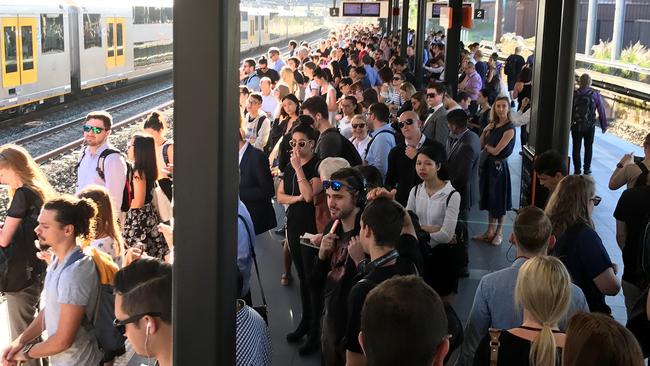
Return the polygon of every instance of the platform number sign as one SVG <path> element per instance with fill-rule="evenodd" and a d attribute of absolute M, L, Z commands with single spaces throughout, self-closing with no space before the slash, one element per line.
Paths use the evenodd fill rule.
<path fill-rule="evenodd" d="M 340 8 L 336 7 L 331 7 L 333 8 L 329 8 L 329 15 L 332 17 L 337 17 L 341 16 L 339 14 Z"/>
<path fill-rule="evenodd" d="M 474 9 L 474 19 L 485 19 L 485 9 Z"/>

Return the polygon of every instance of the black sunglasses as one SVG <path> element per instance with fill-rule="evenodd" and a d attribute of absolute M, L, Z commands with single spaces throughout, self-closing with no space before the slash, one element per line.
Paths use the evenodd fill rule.
<path fill-rule="evenodd" d="M 415 123 L 416 122 L 412 119 L 405 119 L 407 120 L 398 122 L 399 129 L 404 128 L 405 125 L 409 125 L 409 126 Z"/>
<path fill-rule="evenodd" d="M 598 196 L 594 196 L 591 200 L 593 202 L 594 206 L 598 206 L 601 201 L 602 201 L 602 197 Z"/>
<path fill-rule="evenodd" d="M 393 81 L 400 81 L 403 80 L 399 77 L 395 77 L 394 76 Z"/>
<path fill-rule="evenodd" d="M 91 126 L 89 125 L 83 125 L 83 131 L 87 133 L 89 133 L 91 130 L 94 134 L 98 134 L 105 130 L 104 128 Z"/>
<path fill-rule="evenodd" d="M 434 98 L 438 95 L 435 93 L 427 93 L 426 97 L 427 96 L 429 98 Z"/>
<path fill-rule="evenodd" d="M 126 330 L 126 325 L 132 323 L 139 321 L 142 317 L 147 316 L 157 317 L 161 317 L 163 313 L 157 312 L 148 312 L 133 316 L 123 320 L 114 319 L 113 324 L 116 329 L 123 335 L 125 334 Z"/>
<path fill-rule="evenodd" d="M 366 127 L 366 124 L 351 124 L 351 126 L 353 129 L 362 128 Z"/>
<path fill-rule="evenodd" d="M 356 190 L 355 188 L 342 182 L 334 180 L 324 180 L 322 181 L 323 187 L 323 189 L 326 190 L 329 188 L 336 192 L 340 191 L 343 187 L 347 188 L 349 190 Z"/>

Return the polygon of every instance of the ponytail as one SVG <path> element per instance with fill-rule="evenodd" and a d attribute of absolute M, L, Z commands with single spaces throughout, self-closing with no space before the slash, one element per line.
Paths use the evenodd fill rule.
<path fill-rule="evenodd" d="M 530 364 L 538 366 L 553 366 L 557 365 L 557 356 L 555 338 L 552 331 L 551 324 L 545 323 L 537 337 L 532 343 L 529 355 Z"/>
<path fill-rule="evenodd" d="M 144 129 L 151 129 L 155 131 L 159 132 L 163 130 L 165 126 L 164 123 L 164 118 L 161 113 L 162 112 L 157 111 L 153 111 L 147 118 L 147 119 L 144 124 Z"/>

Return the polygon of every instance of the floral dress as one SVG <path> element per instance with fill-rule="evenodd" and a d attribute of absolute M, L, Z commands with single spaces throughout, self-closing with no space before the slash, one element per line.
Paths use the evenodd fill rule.
<path fill-rule="evenodd" d="M 169 249 L 162 233 L 158 231 L 158 226 L 162 221 L 156 209 L 153 205 L 153 196 L 154 182 L 147 180 L 146 185 L 146 192 L 144 205 L 140 208 L 132 208 L 127 212 L 123 228 L 123 234 L 126 248 L 132 247 L 139 243 L 144 244 L 145 252 L 150 256 L 163 260 L 165 255 L 169 253 Z"/>

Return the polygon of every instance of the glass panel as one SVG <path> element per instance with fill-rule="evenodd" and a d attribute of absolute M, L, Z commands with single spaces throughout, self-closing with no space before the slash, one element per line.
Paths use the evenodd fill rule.
<path fill-rule="evenodd" d="M 100 20 L 101 18 L 99 14 L 84 14 L 83 20 L 84 34 L 84 48 L 87 49 L 94 47 L 102 47 L 102 37 Z"/>
<path fill-rule="evenodd" d="M 64 39 L 63 14 L 41 14 L 41 29 L 42 49 L 42 53 L 49 53 L 64 52 Z"/>
<path fill-rule="evenodd" d="M 118 56 L 122 56 L 124 52 L 123 51 L 123 24 L 119 23 L 116 24 L 117 40 L 117 54 Z"/>
<path fill-rule="evenodd" d="M 114 24 L 112 23 L 108 23 L 107 26 L 107 51 L 108 57 L 114 57 L 115 53 L 114 48 Z"/>
<path fill-rule="evenodd" d="M 23 71 L 30 70 L 34 70 L 34 61 L 33 38 L 33 28 L 30 26 L 21 26 L 22 58 L 23 67 Z"/>
<path fill-rule="evenodd" d="M 16 27 L 12 26 L 6 26 L 3 30 L 4 43 L 5 47 L 5 73 L 12 73 L 18 71 L 17 56 L 16 29 Z"/>
<path fill-rule="evenodd" d="M 147 8 L 142 6 L 137 6 L 133 8 L 133 12 L 134 24 L 146 24 L 147 18 Z"/>
<path fill-rule="evenodd" d="M 162 8 L 162 23 L 173 23 L 173 8 Z"/>
<path fill-rule="evenodd" d="M 148 10 L 148 19 L 147 23 L 150 24 L 156 24 L 161 23 L 161 8 L 153 7 L 149 7 Z"/>

